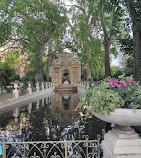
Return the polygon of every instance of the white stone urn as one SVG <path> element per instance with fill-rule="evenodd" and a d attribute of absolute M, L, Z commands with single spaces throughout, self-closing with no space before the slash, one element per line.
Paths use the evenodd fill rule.
<path fill-rule="evenodd" d="M 108 114 L 103 115 L 101 114 L 97 114 L 96 112 L 92 111 L 91 112 L 93 115 L 102 120 L 110 123 L 114 123 L 115 124 L 115 128 L 114 128 L 104 135 L 104 141 L 102 142 L 103 152 L 103 158 L 141 158 L 141 139 L 134 129 L 129 126 L 141 126 L 141 109 L 126 109 L 118 108 Z"/>
<path fill-rule="evenodd" d="M 141 109 L 129 109 L 117 108 L 112 112 L 109 113 L 111 114 L 106 114 L 104 115 L 95 113 L 97 112 L 91 111 L 93 115 L 102 120 L 106 122 L 112 123 L 123 126 L 141 126 Z"/>

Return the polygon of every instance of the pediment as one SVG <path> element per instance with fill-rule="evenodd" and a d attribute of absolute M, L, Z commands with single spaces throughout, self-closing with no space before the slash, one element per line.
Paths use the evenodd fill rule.
<path fill-rule="evenodd" d="M 59 53 L 58 59 L 54 61 L 53 66 L 65 66 L 63 65 L 70 66 L 75 64 L 76 66 L 77 64 L 80 65 L 80 63 L 74 59 L 72 54 L 70 53 L 61 53 L 60 55 Z"/>

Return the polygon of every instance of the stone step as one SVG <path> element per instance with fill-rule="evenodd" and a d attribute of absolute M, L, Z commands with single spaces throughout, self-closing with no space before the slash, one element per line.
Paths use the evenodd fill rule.
<path fill-rule="evenodd" d="M 55 87 L 55 92 L 58 91 L 73 91 L 77 92 L 77 87 L 73 85 L 69 84 L 70 85 L 61 85 L 57 87 Z"/>

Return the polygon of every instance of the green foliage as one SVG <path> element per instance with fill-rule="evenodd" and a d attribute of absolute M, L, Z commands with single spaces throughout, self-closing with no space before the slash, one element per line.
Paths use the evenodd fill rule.
<path fill-rule="evenodd" d="M 29 70 L 26 75 L 27 76 L 23 76 L 20 80 L 25 84 L 23 85 L 27 85 L 27 82 L 30 81 L 34 84 L 32 85 L 35 86 L 35 84 L 36 80 L 34 76 L 35 76 L 35 73 L 31 70 Z"/>
<path fill-rule="evenodd" d="M 11 33 L 11 28 L 10 24 L 3 21 L 0 21 L 0 46 L 7 40 L 8 40 L 9 37 Z"/>
<path fill-rule="evenodd" d="M 134 68 L 133 70 L 134 66 L 134 62 L 133 51 L 133 38 L 128 35 L 126 35 L 126 37 L 119 40 L 119 44 L 120 44 L 119 46 L 122 53 L 122 59 L 121 63 L 124 67 L 124 71 L 126 75 L 130 75 L 133 74 Z M 126 34 L 129 33 L 128 31 Z"/>
<path fill-rule="evenodd" d="M 135 109 L 137 108 L 141 108 L 141 88 L 138 84 L 138 83 L 132 80 L 125 78 L 121 78 L 123 79 L 116 79 L 112 80 L 110 79 L 106 79 L 101 82 L 96 83 L 93 87 L 86 92 L 85 96 L 79 104 L 77 108 L 81 108 L 84 112 L 85 114 L 83 115 L 88 116 L 89 116 L 91 112 L 91 110 L 95 111 L 97 113 L 103 114 L 112 112 L 115 108 L 131 108 Z"/>
<path fill-rule="evenodd" d="M 111 72 L 112 70 L 111 75 L 113 77 L 118 78 L 118 76 L 123 75 L 123 70 L 118 66 L 111 66 Z"/>
<path fill-rule="evenodd" d="M 2 63 L 4 64 L 0 63 L 0 87 L 3 88 L 7 88 L 5 87 L 11 83 L 11 81 L 14 81 L 17 77 L 15 69 L 7 64 L 8 63 Z"/>
<path fill-rule="evenodd" d="M 91 61 L 90 59 L 91 63 L 91 76 L 93 79 L 94 80 L 98 80 L 104 77 L 104 54 L 102 50 L 102 45 L 101 41 L 97 38 L 97 39 L 91 41 Z"/>
<path fill-rule="evenodd" d="M 0 14 L 3 18 L 4 20 L 9 22 L 11 24 L 16 35 L 15 40 L 19 41 L 23 48 L 24 52 L 28 53 L 29 57 L 31 60 L 31 65 L 37 75 L 42 73 L 43 67 L 43 58 L 46 47 L 46 46 L 49 42 L 53 42 L 54 44 L 59 43 L 61 43 L 61 41 L 65 32 L 66 28 L 67 19 L 66 12 L 63 6 L 57 5 L 49 0 L 45 1 L 45 0 L 41 1 L 35 0 L 17 0 L 13 1 L 9 0 L 5 0 L 1 2 L 0 3 Z"/>
<path fill-rule="evenodd" d="M 73 42 L 73 46 L 72 51 L 78 52 L 77 53 L 81 62 L 82 74 L 83 79 L 86 79 L 86 77 L 88 73 L 88 65 L 89 67 L 88 61 L 88 59 L 90 63 L 91 79 L 98 79 L 102 77 L 100 76 L 104 76 L 104 54 L 102 50 L 102 44 L 99 38 L 98 39 L 99 32 L 98 11 L 98 1 L 94 0 L 95 1 L 85 1 L 77 0 L 77 1 L 76 5 L 72 6 L 71 11 L 73 15 L 72 16 L 72 21 L 71 32 L 73 39 L 72 44 Z M 86 72 L 87 70 L 87 74 Z"/>
<path fill-rule="evenodd" d="M 20 52 L 18 51 L 11 51 L 7 53 L 6 53 L 4 57 L 5 58 L 5 62 L 12 66 L 13 66 L 16 61 L 22 61 L 22 59 L 20 57 Z"/>
<path fill-rule="evenodd" d="M 119 0 L 112 0 L 106 1 L 108 0 L 104 1 L 103 1 L 104 0 L 100 1 L 100 4 L 102 1 L 103 10 L 104 17 L 105 23 L 107 27 L 107 28 L 110 38 L 112 35 L 114 39 L 115 37 L 115 39 L 120 37 L 122 32 L 122 27 L 121 22 L 123 21 L 124 13 L 125 15 L 124 10 L 124 9 L 121 4 L 121 1 Z"/>
<path fill-rule="evenodd" d="M 104 54 L 102 50 L 102 45 L 100 40 L 98 39 L 91 38 L 91 41 L 89 41 L 89 51 L 90 57 L 91 73 L 91 80 L 98 80 L 104 77 Z M 85 51 L 85 49 L 84 51 L 82 47 L 81 50 L 82 48 L 82 52 L 78 54 L 79 58 L 81 62 L 81 67 L 82 79 L 86 80 L 86 79 L 87 73 L 86 75 L 87 67 L 86 65 L 87 61 L 87 55 Z"/>

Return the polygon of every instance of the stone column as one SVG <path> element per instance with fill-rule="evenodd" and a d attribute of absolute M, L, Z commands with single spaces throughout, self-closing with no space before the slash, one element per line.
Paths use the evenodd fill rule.
<path fill-rule="evenodd" d="M 90 88 L 89 83 L 88 81 L 86 84 L 86 89 L 89 89 Z"/>
<path fill-rule="evenodd" d="M 51 87 L 53 87 L 53 83 L 51 81 Z"/>
<path fill-rule="evenodd" d="M 120 130 L 115 128 L 109 131 L 104 136 L 104 140 L 102 141 L 103 153 L 103 158 L 141 158 L 141 139 L 137 133 L 135 132 L 133 128 L 129 127 L 129 128 L 127 131 L 126 128 L 122 127 L 122 131 L 120 128 Z"/>
<path fill-rule="evenodd" d="M 52 87 L 55 87 L 55 85 L 56 84 L 52 83 Z"/>
<path fill-rule="evenodd" d="M 19 93 L 18 86 L 18 82 L 15 81 L 14 86 L 15 90 L 14 88 L 13 93 L 14 98 L 19 98 Z"/>
<path fill-rule="evenodd" d="M 77 72 L 74 72 L 74 85 L 77 86 Z"/>
<path fill-rule="evenodd" d="M 48 87 L 48 82 L 46 82 L 45 84 L 46 90 Z"/>
<path fill-rule="evenodd" d="M 94 86 L 94 83 L 92 83 L 91 86 Z"/>
<path fill-rule="evenodd" d="M 49 89 L 51 86 L 51 82 L 49 82 Z"/>
<path fill-rule="evenodd" d="M 83 88 L 85 88 L 85 81 L 83 81 Z"/>
<path fill-rule="evenodd" d="M 37 82 L 36 85 L 37 92 L 39 92 L 40 88 L 39 87 L 39 82 Z"/>
<path fill-rule="evenodd" d="M 55 81 L 56 80 L 55 84 L 56 88 L 59 84 L 58 82 L 59 82 L 58 72 L 56 72 L 56 76 L 54 77 L 56 77 Z"/>
<path fill-rule="evenodd" d="M 41 86 L 42 90 L 44 90 L 44 83 L 43 81 Z"/>
<path fill-rule="evenodd" d="M 18 123 L 19 109 L 20 108 L 17 108 L 15 109 L 13 114 L 15 123 Z"/>
<path fill-rule="evenodd" d="M 38 100 L 36 104 L 36 109 L 38 110 L 39 109 L 40 101 Z"/>
<path fill-rule="evenodd" d="M 27 89 L 28 93 L 32 95 L 32 92 L 31 83 L 32 82 L 28 81 L 28 88 Z"/>
<path fill-rule="evenodd" d="M 28 114 L 31 114 L 32 107 L 32 103 L 29 103 L 28 108 Z"/>

